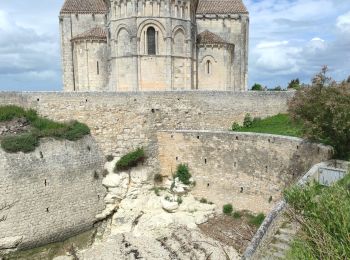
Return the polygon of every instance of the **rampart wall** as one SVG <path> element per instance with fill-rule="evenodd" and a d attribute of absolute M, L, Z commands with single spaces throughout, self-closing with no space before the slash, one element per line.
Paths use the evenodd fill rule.
<path fill-rule="evenodd" d="M 91 135 L 75 142 L 44 139 L 34 152 L 26 154 L 22 153 L 10 154 L 0 148 L 0 210 L 0 249 L 13 249 L 17 247 L 21 249 L 34 247 L 62 240 L 92 228 L 96 220 L 95 215 L 101 212 L 104 207 L 103 199 L 106 191 L 102 184 L 102 166 L 105 158 Z"/>
<path fill-rule="evenodd" d="M 226 92 L 212 92 L 181 91 L 175 92 L 117 93 L 91 93 L 31 92 L 0 92 L 0 105 L 9 104 L 14 104 L 37 109 L 40 114 L 56 120 L 67 120 L 76 119 L 87 124 L 92 129 L 92 134 L 99 144 L 105 154 L 114 152 L 122 154 L 139 146 L 146 146 L 152 156 L 155 159 L 157 150 L 155 145 L 156 141 L 156 131 L 161 130 L 174 130 L 184 129 L 207 130 L 228 130 L 234 121 L 242 121 L 246 113 L 250 113 L 254 117 L 265 117 L 287 111 L 287 102 L 293 96 L 293 92 L 240 92 L 236 93 Z"/>
<path fill-rule="evenodd" d="M 199 198 L 205 198 L 221 207 L 224 203 L 232 203 L 235 209 L 246 209 L 256 212 L 268 212 L 281 197 L 283 189 L 294 180 L 302 175 L 314 164 L 331 158 L 333 152 L 330 147 L 307 142 L 299 138 L 287 137 L 265 134 L 205 131 L 162 131 L 158 133 L 159 159 L 161 174 L 165 176 L 171 176 L 176 170 L 177 165 L 181 163 L 188 164 L 196 183 L 193 194 Z"/>

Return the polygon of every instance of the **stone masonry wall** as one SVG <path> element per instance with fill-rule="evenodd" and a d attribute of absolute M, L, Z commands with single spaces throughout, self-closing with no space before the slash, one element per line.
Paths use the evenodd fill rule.
<path fill-rule="evenodd" d="M 293 97 L 293 92 L 240 92 L 236 93 L 226 92 L 178 91 L 180 92 L 106 93 L 97 92 L 91 93 L 19 92 L 0 92 L 0 105 L 9 104 L 14 104 L 37 109 L 40 114 L 55 120 L 71 120 L 75 119 L 85 123 L 91 128 L 92 134 L 105 154 L 114 152 L 122 154 L 141 146 L 147 147 L 151 157 L 156 157 L 156 131 L 163 130 L 193 129 L 198 130 L 228 130 L 234 121 L 242 121 L 246 113 L 250 113 L 254 117 L 264 117 L 286 112 L 288 100 Z"/>
<path fill-rule="evenodd" d="M 193 194 L 199 198 L 205 198 L 219 205 L 219 210 L 223 204 L 232 203 L 235 209 L 246 209 L 256 212 L 269 212 L 273 206 L 275 201 L 279 201 L 284 188 L 294 180 L 302 175 L 314 164 L 329 159 L 332 154 L 332 149 L 326 146 L 310 143 L 298 138 L 278 136 L 265 134 L 203 131 L 160 131 L 158 137 L 160 170 L 163 176 L 172 176 L 178 164 L 187 163 L 196 182 Z M 269 203 L 270 195 L 272 199 Z"/>
<path fill-rule="evenodd" d="M 103 199 L 105 194 L 105 188 L 101 185 L 102 179 L 101 173 L 104 157 L 96 143 L 90 135 L 80 140 L 75 142 L 46 139 L 42 140 L 40 145 L 34 152 L 26 154 L 21 152 L 14 154 L 7 153 L 0 148 L 0 206 L 10 205 L 0 212 L 0 219 L 5 215 L 5 220 L 0 222 L 0 250 L 17 246 L 21 249 L 34 247 L 61 240 L 92 228 L 95 221 L 95 215 L 101 212 L 104 207 Z"/>

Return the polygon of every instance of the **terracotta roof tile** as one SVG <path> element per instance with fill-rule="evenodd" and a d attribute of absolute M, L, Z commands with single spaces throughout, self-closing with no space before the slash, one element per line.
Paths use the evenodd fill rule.
<path fill-rule="evenodd" d="M 197 10 L 197 14 L 229 14 L 244 13 L 248 13 L 248 12 L 245 6 L 242 1 L 243 0 L 200 0 L 199 3 Z"/>
<path fill-rule="evenodd" d="M 199 44 L 230 44 L 218 35 L 211 32 L 207 30 L 205 30 L 205 31 L 199 34 L 197 38 L 198 45 Z"/>
<path fill-rule="evenodd" d="M 81 14 L 92 13 L 107 13 L 108 9 L 104 0 L 65 0 L 65 1 L 60 13 L 62 14 L 77 13 Z"/>
<path fill-rule="evenodd" d="M 106 41 L 107 40 L 107 36 L 106 32 L 103 28 L 99 27 L 95 27 L 87 31 L 72 38 L 72 41 L 81 40 L 102 40 Z"/>

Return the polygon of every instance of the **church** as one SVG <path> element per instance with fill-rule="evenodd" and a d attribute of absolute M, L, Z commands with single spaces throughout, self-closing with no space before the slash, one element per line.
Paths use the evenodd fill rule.
<path fill-rule="evenodd" d="M 249 13 L 241 0 L 65 0 L 59 16 L 62 58 L 63 82 L 63 88 L 65 92 L 82 91 L 109 91 L 113 92 L 144 91 L 210 90 L 217 91 L 247 91 L 248 63 Z"/>

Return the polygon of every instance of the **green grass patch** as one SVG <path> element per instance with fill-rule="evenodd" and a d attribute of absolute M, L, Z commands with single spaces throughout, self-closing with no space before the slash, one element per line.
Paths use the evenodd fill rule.
<path fill-rule="evenodd" d="M 139 163 L 144 161 L 145 159 L 145 153 L 143 148 L 138 148 L 138 149 L 125 155 L 117 162 L 115 166 L 114 171 L 115 172 L 126 170 L 127 170 L 138 165 Z"/>
<path fill-rule="evenodd" d="M 0 122 L 9 121 L 16 118 L 26 118 L 31 126 L 31 130 L 27 133 L 15 136 L 8 136 L 1 139 L 1 147 L 6 151 L 12 153 L 20 152 L 21 151 L 27 153 L 35 150 L 35 149 L 39 144 L 39 139 L 45 137 L 52 137 L 58 139 L 64 139 L 74 141 L 80 139 L 86 135 L 90 134 L 90 130 L 87 125 L 76 121 L 61 123 L 45 118 L 39 116 L 36 111 L 32 109 L 26 110 L 17 106 L 12 105 L 8 106 L 0 106 Z"/>
<path fill-rule="evenodd" d="M 249 224 L 253 225 L 257 227 L 260 227 L 263 222 L 265 218 L 265 215 L 262 213 L 257 214 L 259 215 L 253 216 L 255 215 L 250 215 L 248 216 L 248 220 Z"/>
<path fill-rule="evenodd" d="M 287 256 L 287 259 L 350 259 L 350 175 L 348 174 L 344 179 L 335 184 L 330 187 L 324 187 L 316 183 L 312 183 L 304 187 L 295 186 L 285 191 L 285 197 L 292 210 L 292 218 L 296 217 L 301 224 L 301 229 L 297 236 L 297 238 Z"/>
<path fill-rule="evenodd" d="M 245 120 L 246 127 L 242 126 L 238 127 L 236 122 L 233 123 L 232 130 L 239 132 L 248 132 L 263 133 L 279 135 L 291 136 L 298 137 L 302 137 L 302 125 L 300 124 L 293 123 L 291 119 L 288 114 L 278 114 L 278 115 L 270 117 L 263 119 L 254 119 L 248 124 L 248 120 Z"/>

